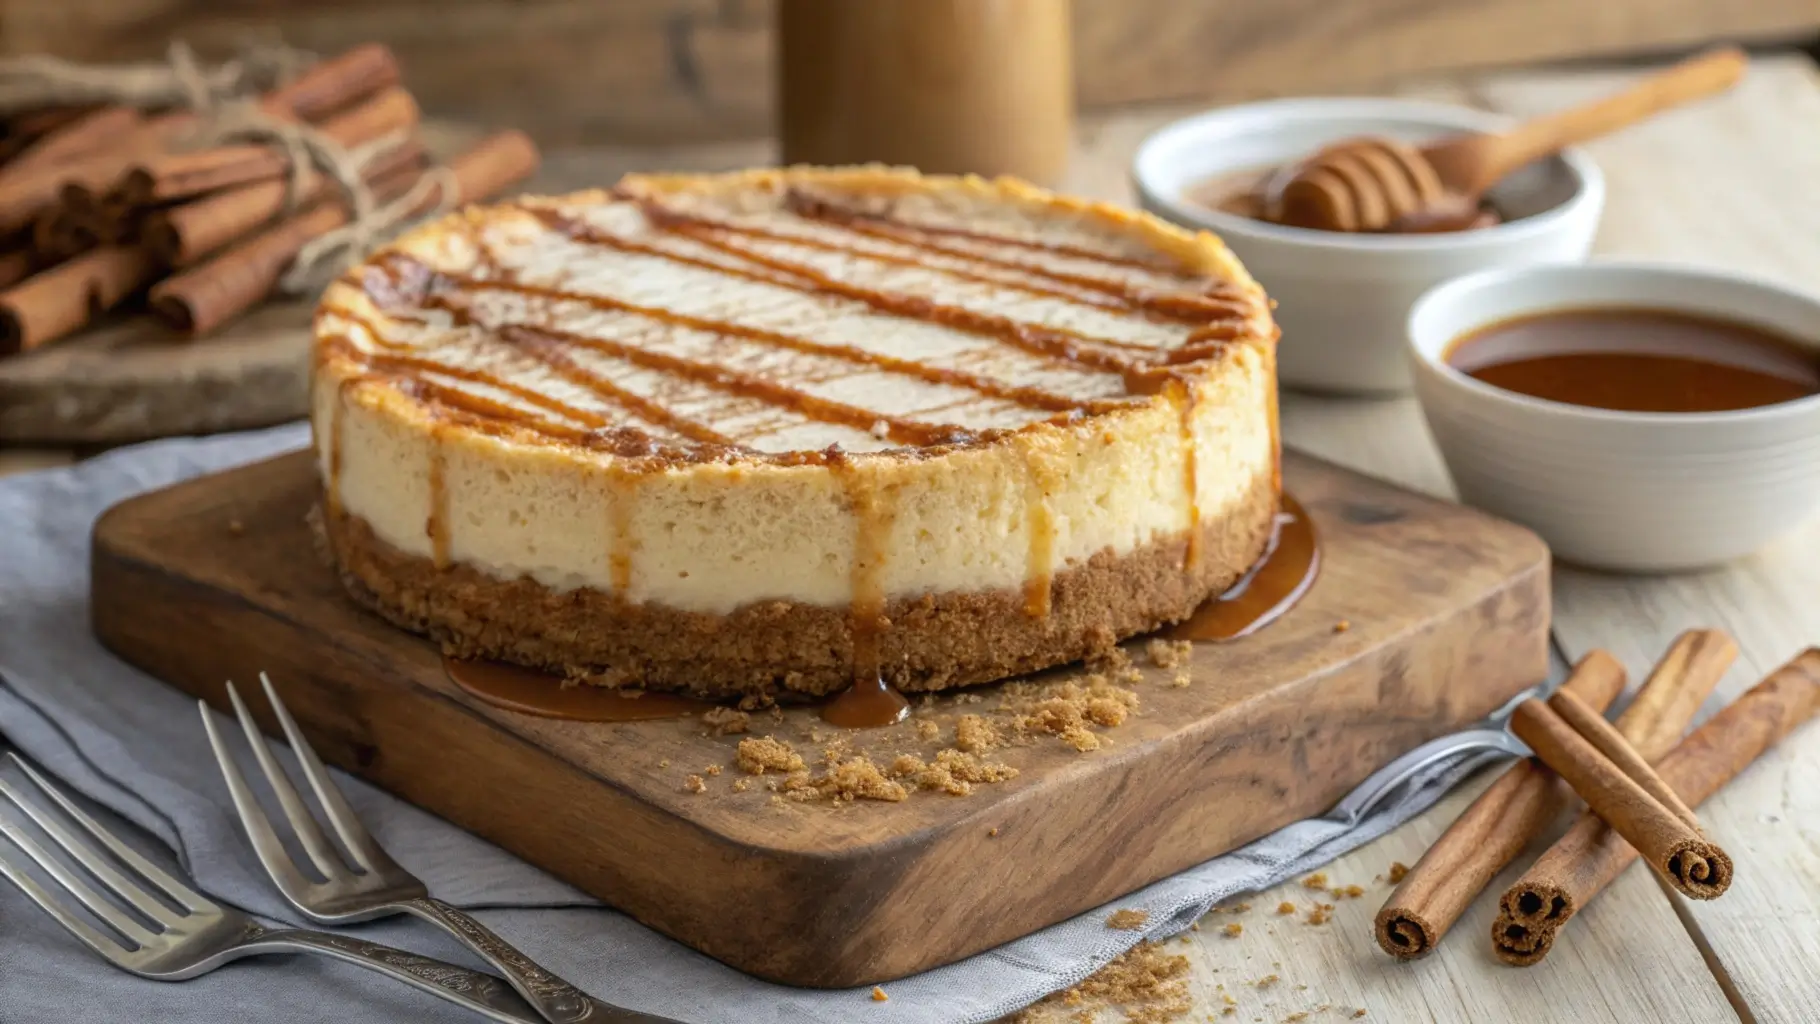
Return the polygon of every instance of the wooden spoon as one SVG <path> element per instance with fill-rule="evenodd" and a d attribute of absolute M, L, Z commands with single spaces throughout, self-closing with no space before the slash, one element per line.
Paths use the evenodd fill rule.
<path fill-rule="evenodd" d="M 1632 125 L 1664 110 L 1730 88 L 1744 72 L 1748 57 L 1736 47 L 1719 47 L 1643 79 L 1617 94 L 1574 108 L 1530 120 L 1503 134 L 1466 133 L 1449 136 L 1419 148 L 1380 136 L 1354 139 L 1330 145 L 1306 160 L 1281 170 L 1265 185 L 1265 218 L 1288 225 L 1335 231 L 1382 231 L 1399 221 L 1410 221 L 1444 207 L 1451 215 L 1475 208 L 1483 194 L 1511 171 L 1565 147 Z"/>

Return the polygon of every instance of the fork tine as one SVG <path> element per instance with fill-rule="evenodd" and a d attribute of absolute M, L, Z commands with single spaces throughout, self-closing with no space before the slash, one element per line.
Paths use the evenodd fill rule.
<path fill-rule="evenodd" d="M 96 856 L 84 861 L 82 854 L 85 843 L 49 813 L 32 804 L 21 803 L 17 796 L 11 796 L 15 803 L 48 835 L 108 889 L 148 918 L 168 928 L 177 925 L 183 916 L 147 894 L 142 884 L 125 877 L 103 858 Z M 39 789 L 118 859 L 188 907 L 190 902 L 166 888 L 175 881 L 105 830 L 14 752 L 11 757 Z M 184 890 L 189 897 L 196 897 L 195 893 Z"/>
<path fill-rule="evenodd" d="M 289 744 L 299 760 L 303 771 L 332 826 L 359 867 L 368 872 L 377 870 L 376 865 L 390 863 L 390 859 L 369 834 L 334 782 L 330 774 L 296 724 L 266 673 L 262 671 L 259 675 L 266 696 L 277 717 Z"/>
<path fill-rule="evenodd" d="M 101 932 L 74 914 L 33 878 L 0 847 L 0 873 L 37 905 L 94 952 L 113 963 L 122 964 L 129 952 L 118 940 Z M 21 842 L 22 836 L 15 827 L 4 819 L 0 819 L 0 832 L 15 842 Z"/>
<path fill-rule="evenodd" d="M 98 918 L 137 946 L 144 947 L 153 941 L 153 933 L 102 896 L 16 824 L 0 818 L 0 828 L 14 844 Z M 90 869 L 101 856 L 85 844 L 76 841 L 74 848 L 66 848 L 72 858 Z M 28 813 L 30 809 L 24 798 L 10 782 L 0 778 L 0 794 Z"/>
<path fill-rule="evenodd" d="M 285 815 L 309 857 L 324 877 L 330 878 L 347 874 L 347 868 L 334 850 L 309 809 L 273 754 L 266 740 L 231 681 L 227 688 L 229 698 L 249 743 L 275 794 Z"/>
<path fill-rule="evenodd" d="M 260 861 L 272 878 L 287 895 L 306 890 L 310 884 L 298 870 L 280 841 L 215 726 L 210 708 L 205 701 L 197 701 L 209 742 L 229 789 L 233 804 Z"/>

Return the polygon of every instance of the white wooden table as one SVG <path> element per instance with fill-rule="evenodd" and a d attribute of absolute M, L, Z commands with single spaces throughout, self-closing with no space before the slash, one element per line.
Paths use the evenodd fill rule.
<path fill-rule="evenodd" d="M 1393 963 L 1371 940 L 1371 918 L 1390 888 L 1383 877 L 1395 861 L 1411 865 L 1489 779 L 1467 786 L 1418 819 L 1326 868 L 1330 884 L 1364 886 L 1363 898 L 1337 900 L 1332 921 L 1314 926 L 1304 919 L 1314 895 L 1296 883 L 1249 897 L 1250 911 L 1215 914 L 1171 949 L 1192 959 L 1193 1021 L 1346 1020 L 1359 1007 L 1368 1021 L 1553 1022 L 1724 1021 L 1820 1023 L 1820 725 L 1792 736 L 1703 807 L 1703 818 L 1737 860 L 1736 882 L 1723 900 L 1696 905 L 1664 891 L 1644 868 L 1633 867 L 1569 926 L 1549 959 L 1533 969 L 1507 968 L 1492 957 L 1487 936 L 1496 900 L 1483 897 L 1432 957 L 1412 964 Z M 1721 265 L 1820 289 L 1820 73 L 1806 58 L 1762 59 L 1735 93 L 1589 146 L 1608 176 L 1609 195 L 1598 251 Z M 1560 568 L 1555 579 L 1555 639 L 1569 661 L 1595 645 L 1614 651 L 1639 679 L 1677 631 L 1702 624 L 1727 629 L 1743 652 L 1708 712 L 1820 637 L 1820 519 L 1776 547 L 1722 571 L 1665 578 L 1615 577 Z M 1450 496 L 1451 485 L 1412 400 L 1349 401 L 1288 394 L 1282 404 L 1288 444 L 1422 491 Z M 582 150 L 552 154 L 534 189 L 562 189 L 602 183 L 632 168 L 731 168 L 770 160 L 767 144 L 739 143 L 665 150 Z M 1515 74 L 1409 90 L 1521 114 L 1552 109 L 1607 90 L 1630 72 L 1577 71 Z M 1124 168 L 1143 135 L 1186 109 L 1124 113 L 1082 126 L 1081 155 L 1066 189 L 1100 198 L 1131 201 Z M 70 453 L 0 451 L 0 473 L 68 461 Z M 1525 857 L 1490 889 L 1499 892 L 1530 860 Z M 1298 904 L 1293 918 L 1274 913 L 1283 900 Z M 1232 921 L 1245 926 L 1235 938 L 1223 930 Z"/>
<path fill-rule="evenodd" d="M 1530 969 L 1506 968 L 1492 957 L 1488 937 L 1496 896 L 1534 857 L 1519 858 L 1428 959 L 1403 965 L 1380 953 L 1371 937 L 1372 918 L 1390 888 L 1383 878 L 1393 862 L 1412 864 L 1490 779 L 1463 788 L 1417 819 L 1325 869 L 1331 885 L 1360 884 L 1367 895 L 1338 901 L 1330 924 L 1308 925 L 1304 914 L 1314 895 L 1296 883 L 1250 897 L 1247 913 L 1210 915 L 1178 950 L 1191 958 L 1198 1020 L 1340 1019 L 1360 1006 L 1377 1021 L 1545 1022 L 1670 1021 L 1820 1022 L 1820 724 L 1792 736 L 1701 808 L 1704 821 L 1737 857 L 1736 882 L 1723 900 L 1695 904 L 1665 890 L 1644 867 L 1633 867 L 1570 924 L 1549 959 Z M 1597 252 L 1719 265 L 1820 289 L 1820 73 L 1807 58 L 1762 59 L 1733 95 L 1659 119 L 1588 147 L 1608 176 L 1609 195 Z M 1722 571 L 1662 578 L 1621 577 L 1557 568 L 1554 585 L 1556 644 L 1569 661 L 1596 645 L 1619 655 L 1637 680 L 1681 629 L 1710 624 L 1735 636 L 1742 655 L 1705 712 L 1710 713 L 1803 648 L 1820 643 L 1820 522 L 1819 518 L 1792 538 Z M 1345 400 L 1285 394 L 1282 425 L 1287 444 L 1423 491 L 1452 497 L 1451 485 L 1413 399 Z M 1410 91 L 1520 115 L 1554 109 L 1609 90 L 1632 71 L 1513 74 Z M 1124 169 L 1139 139 L 1178 111 L 1123 115 L 1084 132 L 1084 158 L 1073 187 L 1100 197 L 1130 200 Z M 1294 918 L 1274 913 L 1285 899 L 1304 910 Z M 1227 992 L 1238 1000 L 1235 1015 L 1221 1017 Z M 1264 988 L 1247 983 L 1274 973 L 1281 980 Z M 1243 923 L 1242 935 L 1228 938 L 1222 926 Z"/>

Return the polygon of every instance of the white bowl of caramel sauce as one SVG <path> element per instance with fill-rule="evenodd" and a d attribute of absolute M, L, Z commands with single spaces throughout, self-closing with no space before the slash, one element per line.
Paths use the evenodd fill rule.
<path fill-rule="evenodd" d="M 1339 233 L 1284 226 L 1249 216 L 1247 199 L 1271 170 L 1296 162 L 1326 145 L 1356 136 L 1377 135 L 1418 142 L 1462 131 L 1495 131 L 1510 126 L 1508 119 L 1472 109 L 1428 102 L 1372 98 L 1308 98 L 1267 101 L 1217 109 L 1174 122 L 1145 139 L 1130 171 L 1142 207 L 1177 224 L 1214 232 L 1230 247 L 1277 303 L 1275 314 L 1283 332 L 1279 353 L 1279 379 L 1289 387 L 1332 393 L 1377 394 L 1406 392 L 1411 385 L 1403 334 L 1410 306 L 1425 290 L 1444 280 L 1482 268 L 1585 258 L 1603 207 L 1604 179 L 1588 156 L 1573 149 L 1515 172 L 1488 197 L 1494 225 L 1432 233 Z"/>
<path fill-rule="evenodd" d="M 1422 409 L 1463 501 L 1534 528 L 1568 563 L 1627 572 L 1668 572 L 1710 567 L 1757 551 L 1820 511 L 1820 297 L 1728 272 L 1649 263 L 1595 262 L 1481 271 L 1440 285 L 1418 299 L 1408 322 L 1409 357 Z"/>

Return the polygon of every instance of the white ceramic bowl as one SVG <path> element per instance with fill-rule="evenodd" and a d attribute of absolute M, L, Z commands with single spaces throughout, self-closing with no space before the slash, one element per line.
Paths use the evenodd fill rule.
<path fill-rule="evenodd" d="M 1442 362 L 1447 345 L 1464 334 L 1504 319 L 1556 309 L 1634 307 L 1695 313 L 1757 325 L 1820 349 L 1820 299 L 1772 283 L 1719 271 L 1647 263 L 1595 261 L 1587 264 L 1498 269 L 1476 273 L 1441 285 L 1419 299 L 1408 321 L 1409 355 L 1423 412 L 1464 501 L 1536 529 L 1561 559 L 1592 567 L 1637 572 L 1675 571 L 1710 566 L 1754 551 L 1820 510 L 1820 395 L 1748 410 L 1692 414 L 1618 412 L 1568 405 L 1508 392 L 1472 378 Z"/>
<path fill-rule="evenodd" d="M 1604 185 L 1600 172 L 1585 154 L 1574 149 L 1516 172 L 1492 192 L 1493 202 L 1513 219 L 1490 229 L 1442 234 L 1399 236 L 1333 233 L 1278 226 L 1209 209 L 1184 197 L 1185 192 L 1206 179 L 1296 161 L 1328 142 L 1373 133 L 1415 142 L 1464 130 L 1493 131 L 1508 126 L 1509 120 L 1471 109 L 1424 102 L 1367 98 L 1317 98 L 1268 101 L 1219 109 L 1174 122 L 1144 140 L 1130 171 L 1142 207 L 1166 219 L 1219 235 L 1278 303 L 1276 315 L 1283 332 L 1279 353 L 1279 379 L 1289 387 L 1357 394 L 1406 392 L 1411 384 L 1402 344 L 1409 307 L 1429 286 L 1486 267 L 1585 258 L 1603 207 Z"/>

